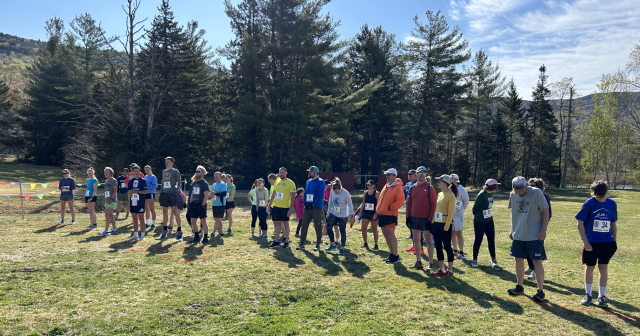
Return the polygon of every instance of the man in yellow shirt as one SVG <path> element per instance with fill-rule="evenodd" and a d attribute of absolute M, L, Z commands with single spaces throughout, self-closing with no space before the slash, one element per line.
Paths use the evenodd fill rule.
<path fill-rule="evenodd" d="M 289 217 L 291 216 L 295 203 L 296 186 L 294 182 L 287 178 L 287 169 L 283 167 L 279 169 L 279 178 L 273 187 L 273 192 L 270 198 L 269 205 L 267 209 L 267 213 L 272 215 L 272 219 L 276 230 L 274 240 L 268 248 L 279 248 L 277 247 L 287 248 L 289 243 L 289 235 L 290 231 L 289 222 Z M 281 245 L 278 239 L 281 231 L 284 231 L 284 241 Z"/>

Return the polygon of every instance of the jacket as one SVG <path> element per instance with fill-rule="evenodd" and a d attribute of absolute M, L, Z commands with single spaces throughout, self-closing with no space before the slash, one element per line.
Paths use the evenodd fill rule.
<path fill-rule="evenodd" d="M 404 200 L 403 183 L 400 178 L 396 178 L 396 181 L 392 183 L 387 183 L 383 188 L 379 197 L 378 202 L 376 209 L 376 213 L 380 215 L 394 216 L 397 217 L 398 215 L 398 211 L 404 204 Z"/>

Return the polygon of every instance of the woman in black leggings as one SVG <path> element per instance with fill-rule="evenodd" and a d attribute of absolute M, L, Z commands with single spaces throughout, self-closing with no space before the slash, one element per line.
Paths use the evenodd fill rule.
<path fill-rule="evenodd" d="M 495 248 L 495 229 L 492 212 L 493 202 L 493 194 L 497 189 L 500 184 L 494 179 L 488 179 L 485 184 L 482 191 L 477 196 L 472 211 L 474 218 L 474 224 L 475 238 L 473 248 L 473 254 L 472 267 L 477 268 L 478 264 L 477 259 L 481 244 L 485 235 L 487 236 L 489 252 L 492 260 L 491 265 L 494 268 L 499 267 L 496 259 Z"/>

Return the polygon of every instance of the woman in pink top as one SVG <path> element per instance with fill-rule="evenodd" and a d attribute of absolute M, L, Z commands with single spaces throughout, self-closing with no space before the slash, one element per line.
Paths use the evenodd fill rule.
<path fill-rule="evenodd" d="M 297 225 L 295 237 L 299 237 L 303 215 L 304 207 L 304 202 L 303 198 L 304 192 L 304 188 L 298 188 L 296 192 L 297 194 L 295 200 L 296 218 L 297 216 L 298 221 L 298 225 Z"/>

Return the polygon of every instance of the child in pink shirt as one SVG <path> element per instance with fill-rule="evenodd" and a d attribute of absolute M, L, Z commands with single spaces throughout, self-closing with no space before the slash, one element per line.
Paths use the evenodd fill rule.
<path fill-rule="evenodd" d="M 296 218 L 297 216 L 298 221 L 298 225 L 297 225 L 295 237 L 299 237 L 303 215 L 304 207 L 304 202 L 303 198 L 304 192 L 304 188 L 298 188 L 296 192 L 297 194 L 295 200 Z"/>

